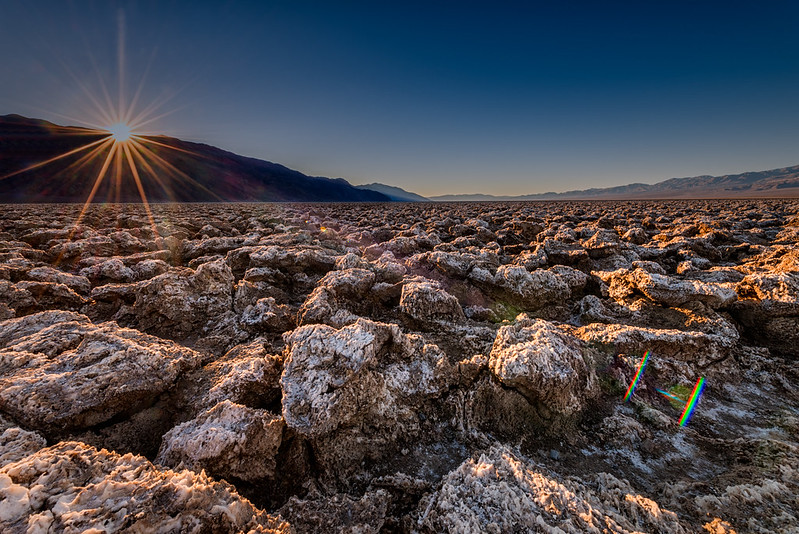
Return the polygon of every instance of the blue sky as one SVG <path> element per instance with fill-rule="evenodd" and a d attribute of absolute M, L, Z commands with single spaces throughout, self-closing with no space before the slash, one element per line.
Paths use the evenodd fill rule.
<path fill-rule="evenodd" d="M 80 83 L 99 96 L 101 77 L 116 100 L 120 17 L 124 27 L 125 98 L 129 101 L 146 72 L 139 109 L 163 97 L 171 97 L 158 111 L 169 113 L 146 129 L 211 144 L 242 154 L 278 162 L 309 174 L 348 178 L 352 183 L 383 182 L 425 194 L 464 193 L 520 194 L 657 181 L 673 177 L 761 170 L 799 164 L 799 2 L 550 2 L 538 4 L 447 2 L 193 2 L 31 2 L 0 0 L 0 114 L 15 113 L 71 124 L 97 116 Z"/>

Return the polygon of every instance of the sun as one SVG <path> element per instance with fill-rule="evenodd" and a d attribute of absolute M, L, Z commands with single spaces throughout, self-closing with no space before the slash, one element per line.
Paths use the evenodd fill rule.
<path fill-rule="evenodd" d="M 116 143 L 124 143 L 128 141 L 133 134 L 132 129 L 129 125 L 123 122 L 120 122 L 109 126 L 105 129 L 111 134 L 111 136 Z"/>
<path fill-rule="evenodd" d="M 190 150 L 159 141 L 159 135 L 142 130 L 143 127 L 171 114 L 179 108 L 156 114 L 175 94 L 163 96 L 137 112 L 137 105 L 143 89 L 145 77 L 141 77 L 138 87 L 130 100 L 126 97 L 124 79 L 124 29 L 121 16 L 118 45 L 119 93 L 117 103 L 113 102 L 101 73 L 97 71 L 101 92 L 99 96 L 91 91 L 79 77 L 72 75 L 78 86 L 86 95 L 94 108 L 94 113 L 83 119 L 54 113 L 80 125 L 57 127 L 63 132 L 77 136 L 87 136 L 94 139 L 43 161 L 39 161 L 0 177 L 3 180 L 82 153 L 77 160 L 70 163 L 65 172 L 78 174 L 96 162 L 99 169 L 87 197 L 67 238 L 68 243 L 72 241 L 106 177 L 110 180 L 108 203 L 113 201 L 112 193 L 116 194 L 116 203 L 120 203 L 119 195 L 121 191 L 124 167 L 128 167 L 150 224 L 158 249 L 164 248 L 141 176 L 147 175 L 172 198 L 174 181 L 203 189 L 221 201 L 221 198 L 159 154 L 169 150 L 197 156 L 201 155 Z M 54 262 L 56 266 L 62 261 L 63 251 Z"/>

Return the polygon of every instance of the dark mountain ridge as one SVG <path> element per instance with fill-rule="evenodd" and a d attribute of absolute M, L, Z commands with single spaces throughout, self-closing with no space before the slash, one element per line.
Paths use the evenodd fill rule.
<path fill-rule="evenodd" d="M 391 201 L 389 197 L 379 192 L 355 188 L 345 180 L 309 176 L 279 164 L 239 155 L 212 146 L 164 136 L 146 136 L 141 144 L 150 150 L 142 152 L 144 165 L 137 155 L 133 156 L 148 202 L 262 202 Z M 106 138 L 107 134 L 83 128 L 59 126 L 46 121 L 14 115 L 0 116 L 0 203 L 85 202 L 100 172 L 111 148 L 107 146 L 89 159 L 85 158 L 96 146 L 23 172 L 19 171 L 77 149 L 82 146 Z M 105 176 L 96 193 L 94 202 L 141 202 L 141 197 L 127 159 L 121 158 L 119 162 L 112 160 Z"/>

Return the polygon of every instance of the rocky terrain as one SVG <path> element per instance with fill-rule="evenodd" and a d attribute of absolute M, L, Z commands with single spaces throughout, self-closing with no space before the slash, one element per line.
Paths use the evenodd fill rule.
<path fill-rule="evenodd" d="M 0 532 L 71 532 L 613 532 L 799 533 L 799 200 L 721 201 L 444 204 L 168 204 L 154 206 L 154 225 L 140 205 L 95 205 L 76 228 L 80 205 L 4 205 L 0 217 Z M 708 385 L 690 424 L 679 426 L 681 406 L 655 390 L 685 399 L 700 375 Z M 651 358 L 633 397 L 625 404 L 624 393 L 647 349 Z"/>

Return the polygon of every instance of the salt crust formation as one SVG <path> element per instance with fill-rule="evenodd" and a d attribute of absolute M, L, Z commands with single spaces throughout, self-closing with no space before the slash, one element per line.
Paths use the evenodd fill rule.
<path fill-rule="evenodd" d="M 281 417 L 272 415 L 265 411 L 248 408 L 225 400 L 188 422 L 176 426 L 165 435 L 156 461 L 162 465 L 179 466 L 197 471 L 205 470 L 214 475 L 228 479 L 238 479 L 250 482 L 275 476 L 275 458 L 282 440 L 284 422 Z"/>
<path fill-rule="evenodd" d="M 577 412 L 583 407 L 585 397 L 591 393 L 593 382 L 593 372 L 584 360 L 589 354 L 579 339 L 564 333 L 547 321 L 522 318 L 512 325 L 500 328 L 490 354 L 489 366 L 496 377 L 505 385 L 518 390 L 528 398 L 542 402 L 551 410 L 571 414 Z"/>
<path fill-rule="evenodd" d="M 612 532 L 616 533 L 653 532 L 686 533 L 675 513 L 659 507 L 657 503 L 638 494 L 625 482 L 605 473 L 587 481 L 564 480 L 504 445 L 495 444 L 477 458 L 467 460 L 443 479 L 441 488 L 423 501 L 424 511 L 419 518 L 419 526 L 438 532 L 565 532 L 571 534 L 590 532 Z"/>
<path fill-rule="evenodd" d="M 387 452 L 420 433 L 419 415 L 424 408 L 446 392 L 454 377 L 453 369 L 445 355 L 437 346 L 425 343 L 421 336 L 403 334 L 397 326 L 359 318 L 355 323 L 337 330 L 327 325 L 309 325 L 300 327 L 286 335 L 287 355 L 281 380 L 283 414 L 287 426 L 315 444 L 316 459 L 323 468 L 341 478 L 351 474 L 352 466 L 359 466 L 364 460 L 383 461 Z"/>
<path fill-rule="evenodd" d="M 201 472 L 160 470 L 143 457 L 130 454 L 123 456 L 104 450 L 100 451 L 77 442 L 62 442 L 54 446 L 41 449 L 18 461 L 5 464 L 0 469 L 0 518 L 5 532 L 43 533 L 48 532 L 240 532 L 265 533 L 292 532 L 288 524 L 255 508 L 251 503 L 237 494 L 230 484 L 215 481 Z"/>
<path fill-rule="evenodd" d="M 104 422 L 115 416 L 140 409 L 170 387 L 181 374 L 197 366 L 201 359 L 199 354 L 176 343 L 145 334 L 133 329 L 121 328 L 112 322 L 95 325 L 87 317 L 80 314 L 48 311 L 9 320 L 2 324 L 3 335 L 0 356 L 0 410 L 36 429 L 87 428 Z"/>
<path fill-rule="evenodd" d="M 76 228 L 79 206 L 3 206 L 0 220 L 0 532 L 702 532 L 796 532 L 799 486 L 799 230 L 796 201 L 332 205 L 153 205 L 155 228 L 140 206 L 94 206 Z M 683 406 L 657 391 L 684 398 L 701 375 L 708 386 L 688 427 L 676 423 Z M 629 403 L 620 402 L 644 351 L 652 351 L 646 371 Z"/>

